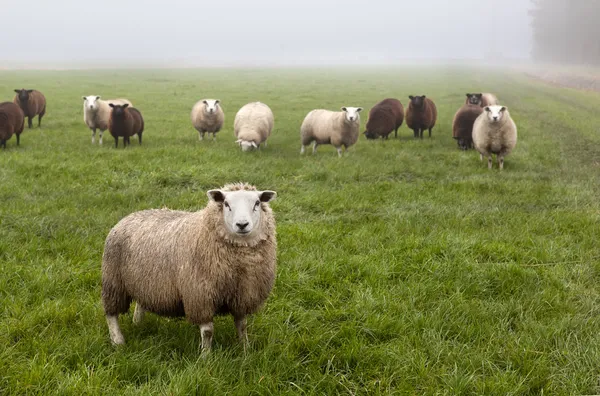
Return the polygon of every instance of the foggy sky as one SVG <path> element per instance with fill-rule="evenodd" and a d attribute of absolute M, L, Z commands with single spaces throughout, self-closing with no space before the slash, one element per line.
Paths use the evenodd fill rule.
<path fill-rule="evenodd" d="M 495 56 L 511 59 L 529 59 L 531 44 L 531 35 L 527 13 L 529 0 L 508 0 L 498 3 L 475 0 L 366 0 L 361 1 L 305 0 L 300 1 L 278 0 L 90 0 L 40 0 L 16 1 L 0 0 L 3 17 L 0 26 L 0 67 L 19 65 L 81 65 L 114 66 L 137 64 L 149 64 L 179 66 L 260 65 L 357 64 L 401 63 L 406 60 L 431 60 L 456 59 L 481 60 Z"/>

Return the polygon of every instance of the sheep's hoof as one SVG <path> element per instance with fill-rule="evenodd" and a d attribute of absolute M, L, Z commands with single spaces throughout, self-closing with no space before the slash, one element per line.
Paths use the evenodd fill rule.
<path fill-rule="evenodd" d="M 114 337 L 116 338 L 112 339 L 111 340 L 113 346 L 117 346 L 124 345 L 125 343 L 125 339 L 122 337 Z"/>

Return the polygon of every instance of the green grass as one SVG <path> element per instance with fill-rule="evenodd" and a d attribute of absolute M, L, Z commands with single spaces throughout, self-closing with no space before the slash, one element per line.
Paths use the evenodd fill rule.
<path fill-rule="evenodd" d="M 49 105 L 42 129 L 25 130 L 18 148 L 14 137 L 0 154 L 0 394 L 388 394 L 600 394 L 600 203 L 600 170 L 599 95 L 547 86 L 513 73 L 430 67 L 397 69 L 248 70 L 1 72 L 0 99 L 11 100 L 13 88 L 36 88 L 45 93 Z M 141 327 L 132 326 L 131 313 L 120 318 L 127 344 L 120 348 L 111 347 L 100 301 L 101 258 L 104 240 L 110 228 L 128 213 L 148 208 L 201 209 L 207 201 L 205 191 L 233 181 L 246 181 L 279 192 L 273 206 L 278 222 L 278 276 L 273 292 L 262 311 L 249 320 L 250 350 L 245 356 L 237 342 L 231 317 L 216 320 L 214 353 L 205 361 L 198 354 L 199 330 L 185 321 L 148 315 Z M 384 97 L 398 97 L 406 104 L 408 95 L 424 93 L 437 102 L 440 118 L 431 140 L 416 141 L 404 125 L 397 140 L 369 142 L 363 138 L 340 160 L 331 146 L 323 146 L 317 155 L 299 156 L 299 124 L 310 109 L 364 106 L 363 126 L 370 107 Z M 519 128 L 519 141 L 503 172 L 489 171 L 474 152 L 459 152 L 451 135 L 451 119 L 468 91 L 493 91 L 509 109 Z M 81 95 L 130 98 L 145 117 L 144 145 L 115 149 L 107 132 L 104 146 L 91 145 L 90 134 L 83 123 Z M 242 154 L 235 144 L 232 129 L 234 114 L 245 103 L 257 100 L 267 103 L 275 113 L 275 130 L 266 150 Z M 203 97 L 221 98 L 227 121 L 216 142 L 200 142 L 188 119 L 192 104 Z"/>

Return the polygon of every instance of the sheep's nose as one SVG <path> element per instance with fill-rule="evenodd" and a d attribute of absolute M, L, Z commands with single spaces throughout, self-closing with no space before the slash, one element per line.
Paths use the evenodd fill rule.
<path fill-rule="evenodd" d="M 237 222 L 236 225 L 242 231 L 246 229 L 246 228 L 249 224 L 249 222 L 245 221 L 241 222 Z"/>
<path fill-rule="evenodd" d="M 497 118 L 499 117 L 495 116 L 493 117 L 494 121 L 497 121 L 499 119 Z"/>

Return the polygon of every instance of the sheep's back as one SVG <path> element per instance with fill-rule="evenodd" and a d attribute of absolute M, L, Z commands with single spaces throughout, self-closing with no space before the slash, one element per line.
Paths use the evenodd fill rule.
<path fill-rule="evenodd" d="M 458 110 L 454 117 L 453 122 L 453 137 L 456 139 L 462 138 L 466 138 L 471 139 L 472 137 L 473 126 L 478 116 L 483 113 L 483 109 L 479 106 L 471 104 L 465 104 Z"/>
<path fill-rule="evenodd" d="M 22 133 L 24 126 L 24 116 L 23 112 L 19 106 L 12 102 L 4 102 L 0 104 L 0 140 L 8 140 L 14 134 L 18 134 Z"/>
<path fill-rule="evenodd" d="M 274 124 L 274 117 L 270 108 L 266 105 L 259 102 L 254 103 L 250 103 L 242 107 L 235 116 L 234 123 L 234 133 L 237 138 L 243 138 L 239 135 L 243 131 L 253 131 L 261 136 L 261 142 L 267 139 L 271 134 Z"/>
<path fill-rule="evenodd" d="M 489 93 L 485 93 L 483 94 L 482 95 L 482 102 L 481 106 L 484 107 L 489 106 L 496 105 L 499 103 L 497 97 L 493 94 Z"/>
<path fill-rule="evenodd" d="M 398 107 L 394 107 L 390 105 L 379 103 L 370 110 L 368 120 L 366 124 L 366 131 L 379 136 L 386 136 L 393 130 L 401 125 L 403 117 L 399 118 L 399 114 L 404 112 L 399 110 Z"/>

